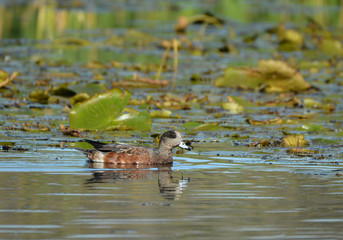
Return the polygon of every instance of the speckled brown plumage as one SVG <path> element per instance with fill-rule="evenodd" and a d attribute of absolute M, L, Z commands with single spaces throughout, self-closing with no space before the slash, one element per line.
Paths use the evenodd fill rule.
<path fill-rule="evenodd" d="M 183 143 L 180 133 L 176 131 L 168 131 L 161 135 L 159 146 L 158 149 L 154 149 L 146 147 L 129 145 L 123 144 L 106 144 L 89 140 L 84 140 L 92 145 L 93 145 L 93 149 L 86 150 L 82 150 L 91 162 L 99 162 L 115 164 L 141 165 L 164 164 L 169 164 L 173 162 L 172 153 L 172 149 L 178 146 L 185 149 L 190 150 L 190 148 Z"/>

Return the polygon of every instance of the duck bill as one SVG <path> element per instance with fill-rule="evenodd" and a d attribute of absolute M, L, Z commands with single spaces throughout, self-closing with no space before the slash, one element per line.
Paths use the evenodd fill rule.
<path fill-rule="evenodd" d="M 183 142 L 182 142 L 178 145 L 180 148 L 187 149 L 189 151 L 192 149 Z"/>

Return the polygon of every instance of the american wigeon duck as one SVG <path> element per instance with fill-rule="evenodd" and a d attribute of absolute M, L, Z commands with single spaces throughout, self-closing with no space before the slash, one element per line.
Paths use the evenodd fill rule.
<path fill-rule="evenodd" d="M 84 140 L 94 147 L 93 149 L 85 150 L 80 150 L 88 157 L 91 162 L 98 162 L 116 164 L 138 165 L 169 164 L 173 162 L 172 153 L 172 148 L 179 147 L 184 149 L 191 150 L 182 140 L 181 134 L 179 132 L 171 130 L 171 131 L 164 132 L 160 138 L 159 147 L 156 149 L 146 147 L 129 145 L 123 144 L 106 144 L 90 140 Z"/>

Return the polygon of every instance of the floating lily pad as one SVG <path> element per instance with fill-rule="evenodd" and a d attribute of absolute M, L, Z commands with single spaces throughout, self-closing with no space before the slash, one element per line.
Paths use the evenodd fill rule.
<path fill-rule="evenodd" d="M 191 122 L 187 122 L 182 125 L 183 128 L 188 129 L 192 129 L 197 127 L 201 125 L 201 123 L 197 122 L 189 121 Z"/>
<path fill-rule="evenodd" d="M 201 125 L 193 129 L 195 131 L 217 131 L 222 130 L 225 128 L 221 126 L 217 123 L 204 123 L 206 124 L 201 124 Z"/>
<path fill-rule="evenodd" d="M 321 125 L 308 123 L 303 125 L 302 125 L 301 129 L 304 130 L 308 131 L 309 132 L 318 132 L 323 131 L 326 129 Z"/>
<path fill-rule="evenodd" d="M 123 91 L 119 89 L 113 89 L 105 93 L 96 95 L 89 99 L 81 103 L 76 104 L 69 114 L 69 125 L 71 129 L 90 130 L 121 129 L 119 130 L 128 129 L 137 129 L 146 130 L 151 128 L 151 121 L 148 113 L 143 113 L 131 112 L 120 115 L 123 109 L 126 105 L 131 95 L 128 91 Z"/>
<path fill-rule="evenodd" d="M 107 90 L 109 90 L 108 89 L 104 83 L 94 83 L 93 81 L 93 83 L 73 85 L 68 86 L 68 90 L 69 89 L 77 93 L 86 93 L 90 95 L 90 96 L 95 94 L 97 93 L 101 93 Z"/>
<path fill-rule="evenodd" d="M 168 110 L 163 109 L 162 111 L 152 111 L 149 113 L 150 117 L 155 118 L 170 118 L 172 114 L 172 112 Z"/>
<path fill-rule="evenodd" d="M 112 121 L 112 125 L 106 129 L 115 130 L 150 130 L 152 125 L 152 121 L 147 111 L 143 111 L 141 112 L 134 112 L 126 113 L 121 115 L 117 118 Z"/>
<path fill-rule="evenodd" d="M 30 93 L 29 96 L 30 100 L 36 102 L 38 102 L 42 104 L 47 104 L 49 99 L 49 95 L 44 91 L 40 89 L 39 90 L 35 90 Z"/>
<path fill-rule="evenodd" d="M 301 74 L 289 66 L 285 63 L 281 61 L 271 60 L 259 60 L 257 68 L 237 68 L 229 67 L 224 70 L 224 74 L 220 76 L 215 80 L 214 85 L 218 87 L 238 87 L 246 89 L 259 89 L 266 92 L 297 92 L 304 91 L 310 88 L 311 84 L 305 81 Z"/>
<path fill-rule="evenodd" d="M 338 145 L 339 143 L 339 141 L 331 139 L 317 138 L 314 139 L 313 138 L 311 142 L 318 145 Z"/>

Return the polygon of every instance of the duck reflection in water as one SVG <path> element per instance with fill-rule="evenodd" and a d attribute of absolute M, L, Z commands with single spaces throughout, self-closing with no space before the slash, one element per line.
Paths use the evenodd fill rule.
<path fill-rule="evenodd" d="M 145 165 L 147 166 L 127 166 L 110 164 L 89 162 L 88 165 L 89 168 L 100 169 L 98 170 L 94 170 L 92 178 L 87 180 L 86 184 L 103 183 L 116 183 L 122 181 L 139 180 L 148 179 L 152 179 L 156 173 L 158 176 L 158 184 L 160 192 L 163 197 L 168 200 L 177 200 L 181 198 L 182 193 L 187 186 L 187 184 L 190 180 L 189 178 L 185 178 L 182 176 L 180 180 L 174 180 L 172 173 L 172 164 L 163 165 L 157 166 Z"/>

